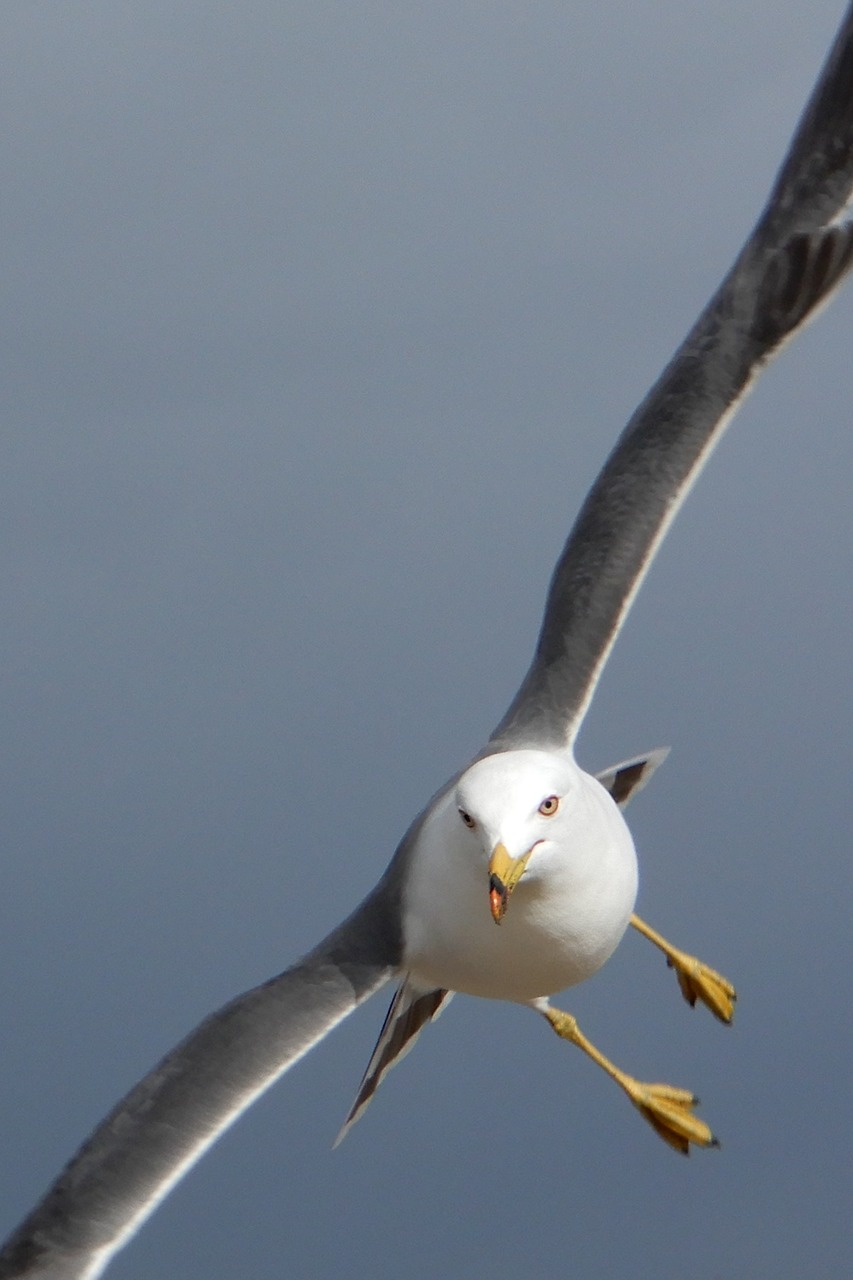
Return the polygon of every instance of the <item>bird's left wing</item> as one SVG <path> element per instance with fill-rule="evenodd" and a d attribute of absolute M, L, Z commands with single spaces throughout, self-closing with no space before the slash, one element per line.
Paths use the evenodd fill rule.
<path fill-rule="evenodd" d="M 853 263 L 853 225 L 839 223 L 853 192 L 853 8 L 851 4 L 792 141 L 765 210 L 725 280 L 626 427 L 587 498 L 554 570 L 533 661 L 515 698 L 491 738 L 484 754 L 527 746 L 561 749 L 573 743 L 612 645 L 666 531 L 747 390 L 763 367 L 833 293 Z"/>
<path fill-rule="evenodd" d="M 386 877 L 353 914 L 309 954 L 284 973 L 243 994 L 209 1017 L 137 1084 L 97 1128 L 0 1252 L 0 1280 L 94 1280 L 180 1179 L 229 1125 L 293 1064 L 396 972 L 400 954 L 399 903 L 395 881 Z"/>

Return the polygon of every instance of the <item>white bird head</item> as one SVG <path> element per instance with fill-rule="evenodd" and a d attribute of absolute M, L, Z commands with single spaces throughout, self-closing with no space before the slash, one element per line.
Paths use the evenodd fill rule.
<path fill-rule="evenodd" d="M 533 880 L 546 874 L 556 860 L 564 861 L 567 848 L 578 840 L 585 825 L 584 776 L 569 754 L 527 749 L 490 755 L 476 762 L 459 778 L 454 795 L 460 823 L 466 829 L 472 849 L 478 849 L 488 860 L 490 906 L 495 923 L 500 923 L 507 909 L 509 897 L 524 874 Z"/>

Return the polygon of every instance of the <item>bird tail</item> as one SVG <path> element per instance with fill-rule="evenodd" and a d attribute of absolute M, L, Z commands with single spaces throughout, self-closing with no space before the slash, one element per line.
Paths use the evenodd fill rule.
<path fill-rule="evenodd" d="M 426 1024 L 435 1019 L 446 1006 L 454 993 L 444 989 L 430 989 L 417 985 L 408 976 L 398 989 L 389 1008 L 378 1039 L 352 1106 L 333 1145 L 337 1147 L 368 1106 L 385 1075 L 410 1051 Z"/>

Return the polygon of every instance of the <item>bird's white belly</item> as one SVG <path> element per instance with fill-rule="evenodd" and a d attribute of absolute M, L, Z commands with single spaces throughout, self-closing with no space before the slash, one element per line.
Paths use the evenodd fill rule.
<path fill-rule="evenodd" d="M 404 965 L 419 982 L 483 997 L 527 1001 L 579 983 L 594 974 L 615 950 L 628 924 L 637 891 L 636 859 L 630 834 L 612 800 L 603 792 L 590 800 L 593 817 L 587 836 L 595 845 L 594 853 L 584 852 L 544 878 L 536 876 L 535 851 L 527 871 L 513 893 L 502 922 L 497 926 L 490 912 L 487 861 L 461 856 L 456 840 L 455 813 L 440 805 L 420 832 L 417 855 L 412 860 L 404 902 Z"/>

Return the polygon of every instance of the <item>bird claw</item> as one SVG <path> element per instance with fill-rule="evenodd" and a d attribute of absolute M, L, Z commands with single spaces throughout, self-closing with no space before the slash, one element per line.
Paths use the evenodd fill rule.
<path fill-rule="evenodd" d="M 694 1008 L 697 1000 L 705 1004 L 717 1019 L 726 1024 L 731 1024 L 734 1014 L 734 1007 L 737 996 L 734 986 L 723 976 L 693 956 L 679 952 L 669 953 L 667 961 L 669 967 L 674 968 L 680 989 L 685 1000 Z"/>
<path fill-rule="evenodd" d="M 645 1084 L 635 1081 L 622 1085 L 636 1107 L 663 1141 L 681 1154 L 688 1155 L 691 1143 L 707 1148 L 720 1146 L 709 1126 L 692 1112 L 699 1100 L 690 1091 L 662 1084 Z"/>

